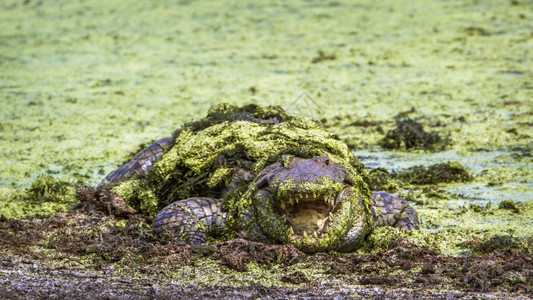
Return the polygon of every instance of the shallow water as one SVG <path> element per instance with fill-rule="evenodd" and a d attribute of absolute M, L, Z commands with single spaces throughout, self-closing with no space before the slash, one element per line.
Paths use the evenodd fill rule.
<path fill-rule="evenodd" d="M 458 153 L 455 149 L 439 152 L 400 153 L 393 151 L 354 151 L 354 155 L 360 158 L 367 168 L 371 169 L 380 167 L 394 173 L 416 165 L 428 166 L 434 164 L 450 161 L 456 161 L 468 169 L 470 173 L 475 178 L 472 182 L 448 184 L 442 186 L 443 189 L 452 194 L 457 195 L 458 199 L 451 199 L 444 202 L 452 206 L 462 206 L 470 204 L 477 204 L 483 207 L 490 202 L 496 205 L 505 200 L 513 200 L 517 202 L 525 202 L 533 200 L 533 163 L 526 161 L 501 162 L 501 158 L 506 156 L 509 152 L 500 150 L 488 152 L 478 152 Z M 511 169 L 516 171 L 502 182 L 492 183 L 486 175 L 487 171 L 501 168 Z"/>

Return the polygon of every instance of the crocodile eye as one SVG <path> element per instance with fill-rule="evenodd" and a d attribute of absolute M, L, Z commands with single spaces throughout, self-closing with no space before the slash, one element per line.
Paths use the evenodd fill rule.
<path fill-rule="evenodd" d="M 315 161 L 319 163 L 322 163 L 327 166 L 330 164 L 330 160 L 328 155 L 327 153 L 323 153 L 323 154 L 315 158 Z"/>
<path fill-rule="evenodd" d="M 280 172 L 283 167 L 280 163 L 276 163 L 266 168 L 262 171 L 260 173 L 256 178 L 254 181 L 256 183 L 254 183 L 257 188 L 262 189 L 268 186 L 269 182 L 272 178 L 274 176 L 279 172 Z"/>
<path fill-rule="evenodd" d="M 267 176 L 264 176 L 255 183 L 256 187 L 256 188 L 261 189 L 268 185 L 268 181 Z"/>
<path fill-rule="evenodd" d="M 281 166 L 285 168 L 289 168 L 289 164 L 292 158 L 292 156 L 283 154 L 281 158 Z"/>

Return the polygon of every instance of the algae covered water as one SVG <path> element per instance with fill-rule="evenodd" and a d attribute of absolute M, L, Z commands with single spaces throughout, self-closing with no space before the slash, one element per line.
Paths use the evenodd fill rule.
<path fill-rule="evenodd" d="M 76 202 L 75 187 L 82 184 L 95 185 L 144 145 L 170 134 L 183 123 L 203 117 L 210 106 L 217 103 L 279 105 L 292 114 L 315 118 L 345 141 L 371 171 L 382 168 L 388 172 L 389 188 L 408 199 L 421 214 L 422 230 L 417 233 L 376 232 L 373 247 L 379 252 L 379 237 L 400 236 L 453 256 L 477 251 L 472 242 L 500 241 L 503 248 L 531 249 L 533 230 L 533 92 L 532 33 L 533 3 L 529 1 L 295 1 L 284 3 L 273 1 L 88 1 L 5 1 L 0 6 L 0 216 L 16 219 L 66 210 Z M 446 140 L 444 147 L 425 150 L 418 148 L 385 150 L 381 141 L 396 127 L 398 118 L 409 118 Z M 472 177 L 470 181 L 415 184 L 395 176 L 415 166 L 427 166 L 450 161 L 460 163 Z M 318 270 L 304 268 L 299 271 L 312 281 L 326 277 Z M 279 285 L 282 271 L 273 273 L 270 284 Z M 179 271 L 191 277 L 199 271 L 187 267 Z M 239 283 L 253 281 L 252 276 L 240 275 Z M 517 275 L 516 285 L 528 279 Z"/>

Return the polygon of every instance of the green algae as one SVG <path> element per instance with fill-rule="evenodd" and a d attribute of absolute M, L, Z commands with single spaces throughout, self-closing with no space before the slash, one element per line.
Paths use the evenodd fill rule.
<path fill-rule="evenodd" d="M 459 162 L 447 162 L 434 164 L 429 166 L 417 165 L 406 168 L 397 172 L 389 172 L 386 168 L 380 167 L 369 170 L 366 180 L 371 190 L 379 191 L 383 190 L 393 193 L 403 188 L 413 185 L 428 185 L 424 191 L 427 196 L 435 196 L 443 198 L 449 198 L 438 193 L 436 186 L 440 184 L 459 182 L 468 182 L 473 180 L 473 176 Z"/>
<path fill-rule="evenodd" d="M 149 216 L 154 216 L 158 213 L 161 208 L 157 196 L 151 188 L 144 182 L 138 179 L 131 179 L 113 187 L 112 191 L 121 197 L 127 204 L 133 208 L 138 210 L 142 213 Z"/>
<path fill-rule="evenodd" d="M 296 155 L 306 158 L 325 153 L 331 155 L 331 161 L 354 167 L 358 170 L 362 170 L 362 166 L 351 159 L 351 154 L 346 146 L 332 134 L 323 130 L 319 124 L 307 119 L 292 118 L 278 124 L 241 121 L 229 122 L 230 118 L 240 116 L 242 109 L 226 105 L 219 105 L 211 110 L 206 120 L 186 124 L 176 131 L 173 144 L 154 165 L 146 179 L 127 181 L 118 185 L 114 190 L 136 209 L 142 206 L 153 208 L 153 195 L 157 195 L 159 199 L 158 207 L 161 208 L 175 201 L 197 196 L 221 197 L 223 189 L 228 186 L 229 177 L 234 167 L 247 169 L 257 173 L 268 165 L 279 160 L 283 154 Z M 278 107 L 263 108 L 253 105 L 247 112 L 249 118 L 270 117 L 285 113 Z M 144 189 L 151 190 L 145 199 L 139 192 Z M 228 209 L 233 205 L 229 200 Z"/>
<path fill-rule="evenodd" d="M 381 146 L 386 149 L 402 149 L 407 150 L 420 148 L 418 149 L 433 150 L 438 149 L 442 150 L 446 147 L 448 143 L 447 139 L 441 137 L 438 132 L 429 132 L 425 131 L 422 125 L 416 121 L 408 118 L 404 119 L 397 117 L 395 118 L 396 124 L 396 128 L 389 130 L 380 142 Z"/>
<path fill-rule="evenodd" d="M 446 162 L 432 165 L 427 167 L 423 166 L 414 166 L 402 171 L 398 174 L 398 178 L 403 182 L 409 184 L 431 184 L 457 182 L 466 182 L 471 181 L 473 177 L 469 173 L 459 162 Z"/>
<path fill-rule="evenodd" d="M 498 207 L 500 209 L 502 209 L 509 210 L 515 213 L 520 213 L 520 209 L 519 207 L 520 205 L 515 202 L 511 200 L 505 200 L 501 202 L 500 203 Z"/>
<path fill-rule="evenodd" d="M 366 253 L 387 250 L 397 238 L 403 238 L 415 245 L 428 247 L 435 250 L 444 255 L 463 255 L 467 252 L 471 251 L 475 253 L 486 253 L 498 249 L 512 248 L 516 250 L 532 253 L 533 232 L 530 219 L 533 215 L 533 200 L 521 205 L 527 210 L 519 212 L 509 212 L 503 207 L 485 209 L 451 208 L 445 206 L 438 210 L 415 206 L 424 227 L 428 229 L 417 231 L 405 231 L 390 227 L 379 227 L 366 239 L 358 253 Z"/>
<path fill-rule="evenodd" d="M 303 1 L 284 5 L 263 2 L 247 3 L 163 3 L 148 5 L 138 2 L 111 3 L 102 0 L 89 3 L 61 2 L 46 3 L 6 1 L 1 4 L 0 17 L 2 28 L 0 79 L 0 143 L 7 146 L 0 149 L 0 215 L 19 218 L 33 214 L 48 214 L 59 208 L 50 202 L 35 205 L 23 200 L 27 189 L 38 176 L 48 170 L 68 181 L 96 184 L 142 143 L 147 144 L 156 138 L 169 135 L 179 124 L 204 115 L 208 108 L 222 99 L 237 104 L 251 102 L 289 106 L 304 91 L 320 106 L 320 118 L 327 120 L 328 128 L 350 143 L 350 149 L 380 151 L 379 142 L 395 125 L 393 116 L 414 109 L 409 115 L 430 131 L 449 133 L 456 154 L 448 152 L 426 165 L 457 159 L 475 175 L 474 183 L 441 186 L 426 200 L 414 197 L 425 230 L 471 226 L 475 230 L 520 231 L 523 236 L 531 235 L 531 213 L 495 209 L 501 201 L 509 199 L 529 207 L 532 198 L 531 161 L 532 72 L 530 18 L 532 10 L 526 1 L 490 1 L 466 2 L 460 1 L 400 1 L 390 3 L 337 1 L 327 6 Z M 385 168 L 403 169 L 402 155 L 386 153 L 392 157 Z M 310 64 L 320 51 L 336 58 Z M 415 151 L 407 159 L 417 165 L 426 157 Z M 483 209 L 488 201 L 494 203 L 489 210 L 469 209 L 471 201 Z M 428 194 L 416 189 L 400 192 L 424 197 Z M 461 234 L 450 234 L 444 242 L 452 245 Z M 484 159 L 468 163 L 472 155 L 480 155 Z M 501 154 L 498 159 L 490 155 L 497 151 Z M 358 126 L 363 119 L 370 126 Z"/>
<path fill-rule="evenodd" d="M 9 218 L 20 218 L 29 215 L 42 215 L 44 216 L 52 214 L 58 211 L 63 211 L 71 207 L 77 200 L 75 196 L 75 184 L 63 179 L 54 177 L 48 174 L 41 174 L 31 184 L 28 188 L 15 194 L 11 194 L 10 201 L 0 201 L 0 215 Z"/>
<path fill-rule="evenodd" d="M 61 204 L 67 204 L 72 203 L 72 199 L 74 195 L 73 191 L 72 184 L 62 180 L 56 179 L 50 175 L 45 174 L 38 177 L 31 185 L 28 189 L 26 193 L 29 201 L 38 202 L 55 202 Z"/>
<path fill-rule="evenodd" d="M 397 191 L 399 187 L 400 183 L 395 177 L 393 173 L 392 175 L 387 169 L 379 167 L 371 170 L 369 170 L 366 182 L 371 190 L 376 191 L 385 191 L 393 193 Z"/>

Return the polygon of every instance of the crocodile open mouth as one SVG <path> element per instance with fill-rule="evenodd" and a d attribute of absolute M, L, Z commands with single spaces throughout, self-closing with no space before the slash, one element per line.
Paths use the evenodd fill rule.
<path fill-rule="evenodd" d="M 287 224 L 288 228 L 292 235 L 302 238 L 311 237 L 320 238 L 326 232 L 334 218 L 335 213 L 338 209 L 349 187 L 345 187 L 340 193 L 324 193 L 320 195 L 316 195 L 305 193 L 297 193 L 290 198 L 280 202 Z"/>

